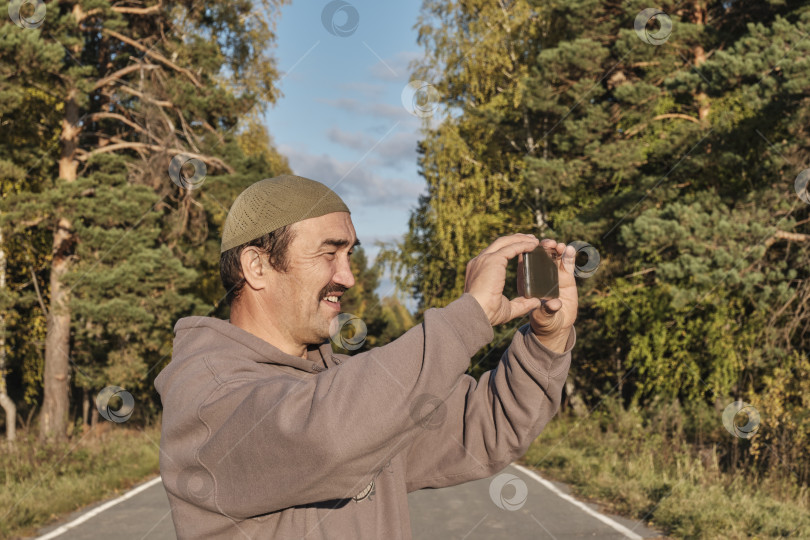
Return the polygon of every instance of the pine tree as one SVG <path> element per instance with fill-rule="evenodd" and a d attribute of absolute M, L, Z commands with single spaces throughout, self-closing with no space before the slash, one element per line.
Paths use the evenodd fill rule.
<path fill-rule="evenodd" d="M 48 3 L 39 27 L 21 28 L 9 21 L 0 26 L 0 54 L 5 75 L 0 91 L 9 100 L 4 108 L 5 127 L 13 133 L 29 133 L 26 96 L 39 90 L 58 105 L 42 116 L 46 134 L 57 133 L 58 160 L 48 162 L 49 149 L 27 174 L 38 177 L 34 190 L 6 199 L 4 223 L 13 236 L 36 229 L 52 235 L 47 274 L 47 332 L 43 380 L 44 398 L 39 423 L 44 438 L 64 438 L 69 410 L 70 365 L 85 378 L 76 378 L 79 386 L 100 384 L 102 380 L 130 381 L 148 374 L 142 355 L 167 351 L 171 336 L 161 331 L 179 311 L 195 308 L 188 291 L 195 277 L 187 268 L 211 252 L 208 209 L 218 205 L 215 192 L 224 198 L 267 171 L 250 170 L 236 139 L 240 121 L 277 98 L 275 63 L 266 54 L 266 46 L 273 38 L 272 19 L 281 1 L 196 3 L 159 1 L 148 6 L 98 0 Z M 27 163 L 21 153 L 5 145 L 2 153 L 20 167 Z M 216 187 L 201 191 L 205 203 L 196 202 L 196 189 L 203 180 Z M 264 156 L 252 160 L 266 165 Z M 169 177 L 172 157 L 174 182 Z M 24 13 L 32 21 L 39 14 Z"/>
<path fill-rule="evenodd" d="M 464 264 L 499 233 L 529 232 L 567 242 L 578 240 L 594 245 L 603 262 L 593 277 L 579 280 L 581 299 L 574 380 L 593 397 L 617 389 L 627 397 L 647 400 L 656 396 L 713 399 L 740 394 L 786 358 L 789 350 L 807 350 L 808 252 L 808 206 L 796 194 L 793 181 L 807 163 L 807 97 L 808 5 L 787 2 L 666 2 L 657 17 L 644 17 L 638 31 L 634 26 L 647 4 L 585 0 L 566 2 L 515 1 L 496 4 L 476 1 L 424 3 L 419 31 L 428 56 L 415 75 L 435 85 L 445 114 L 437 127 L 426 130 L 420 162 L 429 191 L 411 217 L 408 235 L 385 259 L 399 270 L 400 285 L 411 288 L 422 308 L 446 304 L 462 291 Z M 483 370 L 497 361 L 502 345 L 483 354 Z"/>
<path fill-rule="evenodd" d="M 46 263 L 48 239 L 47 234 L 37 229 L 28 229 L 25 234 L 10 235 L 3 231 L 0 246 L 3 252 L 2 285 L 0 289 L 0 312 L 2 331 L 0 353 L 2 358 L 0 402 L 5 410 L 5 425 L 7 440 L 14 440 L 16 433 L 16 413 L 34 404 L 38 397 L 42 379 L 42 356 L 38 343 L 44 339 L 46 320 L 41 293 L 38 286 L 39 271 Z M 41 172 L 55 165 L 54 156 L 48 152 L 58 141 L 58 134 L 54 135 L 50 128 L 59 131 L 49 121 L 54 118 L 54 109 L 58 107 L 57 101 L 40 89 L 30 88 L 4 88 L 0 102 L 0 117 L 5 118 L 4 124 L 11 124 L 11 112 L 29 120 L 15 126 L 16 130 L 0 130 L 0 146 L 6 159 L 0 159 L 0 198 L 4 201 L 16 193 L 37 191 L 41 189 Z M 19 387 L 24 387 L 23 392 L 14 392 Z M 4 218 L 0 208 L 0 221 Z M 17 400 L 23 400 L 18 408 Z"/>

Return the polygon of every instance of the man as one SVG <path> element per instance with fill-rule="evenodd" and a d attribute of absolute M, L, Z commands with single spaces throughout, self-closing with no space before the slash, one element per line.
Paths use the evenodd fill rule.
<path fill-rule="evenodd" d="M 411 537 L 406 493 L 417 490 L 450 486 L 493 475 L 521 456 L 558 409 L 574 346 L 577 294 L 573 271 L 575 249 L 544 239 L 544 248 L 559 255 L 559 298 L 547 301 L 502 296 L 508 261 L 539 246 L 535 236 L 519 234 L 498 238 L 467 265 L 464 295 L 446 307 L 426 310 L 423 322 L 389 344 L 351 357 L 331 353 L 330 324 L 340 312 L 340 296 L 355 283 L 348 261 L 357 239 L 348 208 L 331 189 L 313 180 L 287 175 L 254 183 L 238 196 L 226 217 L 221 248 L 221 276 L 232 308 L 229 321 L 206 317 L 187 317 L 177 321 L 172 361 L 154 381 L 164 406 L 160 465 L 178 538 L 333 538 L 390 539 Z M 478 383 L 466 373 L 471 357 L 494 337 L 492 327 L 529 314 L 530 322 L 517 331 L 497 368 L 484 374 Z"/>

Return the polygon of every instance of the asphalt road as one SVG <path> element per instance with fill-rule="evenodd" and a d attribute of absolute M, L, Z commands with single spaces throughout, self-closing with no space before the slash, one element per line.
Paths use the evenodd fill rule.
<path fill-rule="evenodd" d="M 560 540 L 595 539 L 655 538 L 661 535 L 634 521 L 600 513 L 596 506 L 572 499 L 565 485 L 547 481 L 521 467 L 513 465 L 493 477 L 443 489 L 418 491 L 408 495 L 413 536 L 417 540 L 442 540 L 454 538 L 469 540 L 498 538 L 521 539 L 555 539 Z M 64 521 L 40 531 L 40 538 L 58 538 L 62 540 L 94 540 L 100 538 L 130 539 L 175 540 L 175 536 L 167 498 L 161 482 L 156 480 L 124 495 L 125 500 L 107 501 L 68 516 Z M 496 487 L 493 495 L 493 481 Z"/>

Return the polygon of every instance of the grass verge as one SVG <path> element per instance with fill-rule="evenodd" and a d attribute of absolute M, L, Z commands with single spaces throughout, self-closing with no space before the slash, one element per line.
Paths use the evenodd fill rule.
<path fill-rule="evenodd" d="M 698 445 L 687 442 L 683 436 L 675 436 L 638 412 L 626 411 L 614 403 L 601 406 L 602 410 L 584 418 L 562 416 L 554 419 L 529 449 L 521 462 L 555 480 L 566 482 L 579 497 L 600 503 L 609 511 L 643 521 L 675 538 L 727 539 L 732 538 L 810 538 L 810 506 L 807 486 L 797 485 L 787 470 L 761 474 L 742 468 L 724 467 L 715 445 Z"/>
<path fill-rule="evenodd" d="M 103 423 L 98 427 L 63 443 L 39 444 L 33 435 L 23 434 L 13 448 L 5 448 L 0 457 L 0 538 L 13 538 L 34 533 L 38 528 L 86 505 L 119 494 L 159 471 L 159 452 L 160 428 L 155 426 L 139 429 Z"/>

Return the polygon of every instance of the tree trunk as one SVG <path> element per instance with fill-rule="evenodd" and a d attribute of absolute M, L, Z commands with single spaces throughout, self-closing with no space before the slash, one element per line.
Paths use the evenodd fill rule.
<path fill-rule="evenodd" d="M 73 234 L 71 221 L 65 216 L 61 216 L 53 236 L 53 256 L 50 277 L 50 308 L 47 318 L 47 326 L 44 374 L 44 396 L 42 410 L 40 416 L 40 436 L 44 439 L 62 439 L 66 436 L 69 406 L 69 375 L 70 329 L 69 290 L 63 286 L 63 276 L 67 273 L 72 258 L 75 239 Z M 75 159 L 75 154 L 81 129 L 78 124 L 79 116 L 78 104 L 75 99 L 77 92 L 74 88 L 68 94 L 65 104 L 65 116 L 62 123 L 62 132 L 60 139 L 62 148 L 59 163 L 59 176 L 61 181 L 73 182 L 76 178 L 78 163 Z"/>
<path fill-rule="evenodd" d="M 0 390 L 0 405 L 5 410 L 6 424 L 6 440 L 10 443 L 14 443 L 16 440 L 16 406 L 13 400 L 7 395 L 5 387 L 5 377 L 3 376 L 0 382 L 1 389 Z"/>
<path fill-rule="evenodd" d="M 588 409 L 582 398 L 578 393 L 575 385 L 571 377 L 569 377 L 564 384 L 565 390 L 568 397 L 568 403 L 572 409 L 575 416 L 581 418 L 587 416 L 588 412 Z"/>
<path fill-rule="evenodd" d="M 16 407 L 13 401 L 7 394 L 6 375 L 6 359 L 7 361 L 5 346 L 5 315 L 0 312 L 0 407 L 4 408 L 6 419 L 6 438 L 8 442 L 13 443 L 16 439 Z M 5 289 L 6 265 L 6 259 L 4 247 L 4 239 L 2 230 L 0 228 L 0 290 Z"/>
<path fill-rule="evenodd" d="M 97 406 L 96 397 L 91 397 L 90 416 L 90 427 L 91 431 L 97 426 L 99 421 L 100 415 Z"/>
<path fill-rule="evenodd" d="M 66 436 L 67 420 L 69 405 L 69 343 L 70 317 L 68 309 L 69 292 L 62 284 L 62 278 L 68 269 L 68 259 L 63 250 L 63 246 L 69 243 L 69 222 L 62 218 L 54 235 L 54 256 L 51 270 L 50 289 L 51 304 L 47 319 L 47 326 L 44 374 L 44 397 L 40 420 L 40 436 L 45 439 L 62 439 Z"/>
<path fill-rule="evenodd" d="M 82 423 L 84 427 L 89 427 L 90 398 L 88 389 L 86 388 L 83 389 L 82 408 Z"/>
<path fill-rule="evenodd" d="M 699 92 L 695 97 L 698 104 L 698 115 L 701 122 L 705 125 L 710 111 L 710 100 L 707 92 Z M 699 2 L 695 7 L 695 11 L 693 19 L 695 23 L 702 26 L 706 26 L 708 14 L 707 7 L 704 2 Z M 707 58 L 707 54 L 702 46 L 698 45 L 693 51 L 694 65 L 696 69 L 706 62 Z"/>

